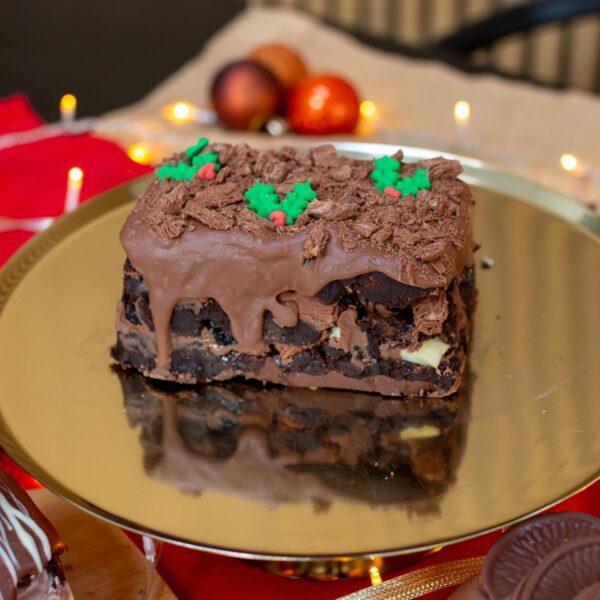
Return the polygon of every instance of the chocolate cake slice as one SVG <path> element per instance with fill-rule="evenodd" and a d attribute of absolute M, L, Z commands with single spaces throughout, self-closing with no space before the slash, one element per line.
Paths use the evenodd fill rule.
<path fill-rule="evenodd" d="M 122 366 L 136 369 L 152 378 L 191 383 L 228 380 L 237 377 L 300 387 L 339 388 L 393 395 L 447 396 L 459 389 L 465 369 L 469 319 L 474 300 L 472 218 L 473 195 L 458 177 L 462 169 L 458 162 L 439 158 L 404 165 L 401 152 L 371 161 L 338 155 L 333 145 L 319 146 L 304 154 L 286 146 L 278 151 L 260 152 L 245 145 L 210 144 L 205 139 L 163 164 L 127 219 L 120 236 L 127 255 L 123 295 L 117 310 L 117 342 L 111 353 Z"/>
<path fill-rule="evenodd" d="M 392 504 L 441 495 L 454 482 L 454 468 L 462 453 L 466 407 L 460 394 L 445 399 L 421 398 L 388 399 L 372 394 L 342 390 L 314 390 L 277 386 L 264 387 L 243 382 L 192 386 L 150 380 L 137 373 L 118 369 L 129 424 L 140 429 L 140 440 L 144 449 L 144 468 L 149 475 L 191 494 L 210 490 L 267 502 L 313 502 L 319 510 L 334 502 L 366 502 L 373 505 Z"/>
<path fill-rule="evenodd" d="M 0 597 L 5 600 L 72 600 L 73 596 L 66 581 L 60 561 L 60 554 L 65 550 L 65 546 L 55 529 L 34 504 L 27 494 L 9 475 L 0 470 Z"/>

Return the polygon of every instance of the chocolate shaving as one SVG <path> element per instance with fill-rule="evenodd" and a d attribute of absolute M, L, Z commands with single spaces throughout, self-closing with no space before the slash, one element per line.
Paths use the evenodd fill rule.
<path fill-rule="evenodd" d="M 221 212 L 214 211 L 201 205 L 198 203 L 189 202 L 184 209 L 184 213 L 190 216 L 211 229 L 220 230 L 229 230 L 234 224 L 234 219 Z"/>
<path fill-rule="evenodd" d="M 165 216 L 152 226 L 154 231 L 166 239 L 173 239 L 178 237 L 186 229 L 186 222 L 185 218 L 175 217 L 168 215 L 163 215 Z"/>
<path fill-rule="evenodd" d="M 330 167 L 335 165 L 338 159 L 336 150 L 334 146 L 330 144 L 326 144 L 309 149 L 309 155 L 314 165 L 320 167 Z"/>
<path fill-rule="evenodd" d="M 216 176 L 214 181 L 216 185 L 225 182 L 232 172 L 232 171 L 229 166 L 225 166 L 220 169 Z"/>
<path fill-rule="evenodd" d="M 310 232 L 304 246 L 304 257 L 307 259 L 313 259 L 318 257 L 325 249 L 330 236 L 329 232 L 325 227 L 324 223 L 321 220 Z"/>
<path fill-rule="evenodd" d="M 417 299 L 412 302 L 412 307 L 415 324 L 417 329 L 422 333 L 429 336 L 438 335 L 442 333 L 444 323 L 448 317 L 449 311 L 445 291 L 437 291 L 422 298 Z"/>
<path fill-rule="evenodd" d="M 463 171 L 462 166 L 459 161 L 434 158 L 435 159 L 422 160 L 414 163 L 414 169 L 423 168 L 427 169 L 430 179 L 454 179 L 460 175 Z"/>
<path fill-rule="evenodd" d="M 249 209 L 244 209 L 237 214 L 237 226 L 242 230 L 257 235 L 273 229 L 273 226 L 270 221 L 265 220 Z"/>
<path fill-rule="evenodd" d="M 377 225 L 369 221 L 363 220 L 365 221 L 356 221 L 353 225 L 354 230 L 360 235 L 365 238 L 369 238 L 378 228 Z"/>
<path fill-rule="evenodd" d="M 348 163 L 337 168 L 331 169 L 330 174 L 331 178 L 337 181 L 345 181 L 349 180 L 352 176 L 352 169 Z"/>
<path fill-rule="evenodd" d="M 436 259 L 443 255 L 446 247 L 445 241 L 437 241 L 430 244 L 416 248 L 414 253 L 415 257 L 423 262 L 428 262 Z"/>
<path fill-rule="evenodd" d="M 317 198 L 311 202 L 305 212 L 306 215 L 325 218 L 331 211 L 334 205 L 334 201 L 322 201 Z"/>
<path fill-rule="evenodd" d="M 206 186 L 196 192 L 193 198 L 187 203 L 185 213 L 190 214 L 187 209 L 194 211 L 194 207 L 211 208 L 221 208 L 228 205 L 243 201 L 244 199 L 243 194 L 240 189 L 238 184 L 232 182 Z"/>
<path fill-rule="evenodd" d="M 329 221 L 343 221 L 354 217 L 358 214 L 359 206 L 353 203 L 340 203 L 332 201 L 327 201 L 323 202 L 316 199 L 310 203 L 306 211 L 307 215 L 315 217 L 323 218 Z"/>
<path fill-rule="evenodd" d="M 380 245 L 391 238 L 394 230 L 391 225 L 386 225 L 373 234 L 371 238 L 375 242 Z"/>
<path fill-rule="evenodd" d="M 179 214 L 187 202 L 187 197 L 186 190 L 180 187 L 176 187 L 160 196 L 160 207 L 165 213 L 173 215 Z"/>

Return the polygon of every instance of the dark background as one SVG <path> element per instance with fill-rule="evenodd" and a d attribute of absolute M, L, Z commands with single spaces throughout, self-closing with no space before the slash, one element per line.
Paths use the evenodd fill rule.
<path fill-rule="evenodd" d="M 208 39 L 245 8 L 245 0 L 28 0 L 0 0 L 0 97 L 17 92 L 25 93 L 42 116 L 49 120 L 57 120 L 59 99 L 64 93 L 73 92 L 78 98 L 78 116 L 97 115 L 139 100 L 183 64 L 198 54 Z M 571 50 L 575 40 L 576 16 L 600 19 L 600 0 L 521 0 L 516 5 L 505 0 L 489 0 L 496 7 L 487 20 L 475 24 L 463 23 L 465 0 L 443 0 L 452 4 L 461 20 L 453 34 L 446 39 L 427 39 L 427 26 L 422 33 L 423 44 L 413 47 L 399 46 L 393 26 L 385 35 L 374 37 L 367 26 L 370 21 L 371 0 L 361 0 L 358 21 L 347 30 L 361 41 L 375 47 L 424 59 L 440 60 L 469 72 L 496 71 L 494 45 L 510 34 L 519 33 L 521 41 L 521 64 L 510 72 L 498 71 L 502 75 L 560 88 L 567 87 L 572 78 L 569 70 Z M 561 34 L 557 51 L 559 56 L 553 77 L 540 79 L 535 69 L 533 36 L 537 25 L 555 21 L 561 24 Z M 594 72 L 585 88 L 600 94 L 600 40 Z M 337 26 L 333 16 L 344 0 L 327 0 L 325 22 Z M 429 0 L 421 0 L 418 4 L 424 27 L 434 4 Z M 390 16 L 399 10 L 400 0 L 385 0 Z M 472 53 L 478 48 L 486 51 L 483 63 Z M 307 9 L 305 0 L 293 0 L 298 9 Z"/>
<path fill-rule="evenodd" d="M 128 0 L 91 2 L 87 0 L 0 0 L 0 98 L 19 91 L 27 94 L 38 112 L 46 119 L 57 120 L 59 98 L 69 91 L 78 97 L 78 114 L 82 116 L 99 114 L 138 100 L 185 62 L 197 54 L 210 36 L 242 10 L 246 4 L 240 0 Z"/>

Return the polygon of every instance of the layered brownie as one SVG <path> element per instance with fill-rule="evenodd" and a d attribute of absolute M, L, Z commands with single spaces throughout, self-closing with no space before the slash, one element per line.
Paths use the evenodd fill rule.
<path fill-rule="evenodd" d="M 462 449 L 465 406 L 459 394 L 443 399 L 428 398 L 384 399 L 375 395 L 342 390 L 313 390 L 278 386 L 264 387 L 243 382 L 190 386 L 150 380 L 132 371 L 118 370 L 123 390 L 126 413 L 131 425 L 141 429 L 140 439 L 144 449 L 144 468 L 149 475 L 189 493 L 197 493 L 210 490 L 267 502 L 313 502 L 320 509 L 334 502 L 359 501 L 379 505 L 439 495 L 452 483 L 454 476 L 449 464 L 457 464 Z"/>
<path fill-rule="evenodd" d="M 137 369 L 151 378 L 193 383 L 228 380 L 238 377 L 292 386 L 349 389 L 391 395 L 449 396 L 459 388 L 465 368 L 469 318 L 474 299 L 472 220 L 473 195 L 459 178 L 460 163 L 440 158 L 403 164 L 401 152 L 371 161 L 339 155 L 332 145 L 319 146 L 305 153 L 286 146 L 278 151 L 259 152 L 245 145 L 211 144 L 205 140 L 166 161 L 134 207 L 120 234 L 126 254 L 123 295 L 117 309 L 117 341 L 112 354 L 122 366 Z"/>
<path fill-rule="evenodd" d="M 65 546 L 55 529 L 35 505 L 24 490 L 8 475 L 0 469 L 0 597 L 6 600 L 72 600 L 73 596 L 66 581 L 60 561 L 60 554 L 65 550 Z"/>

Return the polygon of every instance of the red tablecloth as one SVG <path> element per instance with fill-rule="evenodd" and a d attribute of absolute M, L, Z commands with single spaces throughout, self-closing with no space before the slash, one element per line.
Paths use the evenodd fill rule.
<path fill-rule="evenodd" d="M 0 150 L 0 216 L 21 217 L 51 216 L 60 214 L 63 208 L 67 173 L 72 166 L 80 166 L 85 172 L 82 201 L 114 186 L 148 172 L 150 168 L 133 163 L 122 150 L 114 144 L 91 135 L 57 137 L 21 146 Z M 247 563 L 233 559 L 165 545 L 158 570 L 182 600 L 228 600 L 234 598 L 254 600 L 277 599 L 298 600 L 307 598 L 332 599 L 369 585 L 367 581 L 324 583 L 289 580 L 266 572 Z M 0 102 L 0 134 L 38 127 L 42 122 L 22 96 L 13 96 Z M 471 541 L 448 547 L 411 567 L 410 570 L 436 562 L 485 554 L 499 534 L 491 534 Z M 600 517 L 600 482 L 568 500 L 554 510 L 583 511 Z M 4 263 L 16 249 L 33 234 L 15 231 L 0 233 L 0 266 Z M 26 488 L 37 484 L 4 454 L 0 453 L 0 466 L 15 475 Z M 429 598 L 445 598 L 447 591 L 429 595 Z M 399 571 L 385 576 L 384 578 L 400 575 Z"/>

